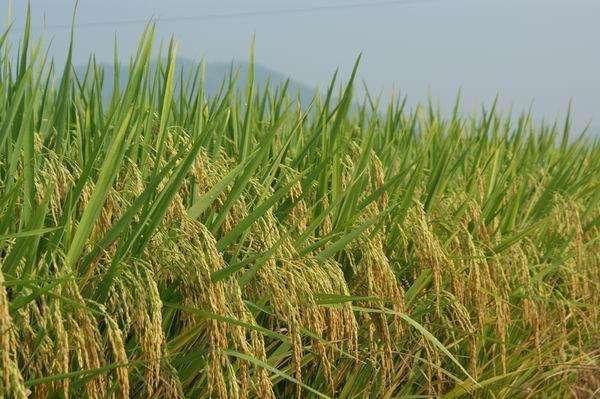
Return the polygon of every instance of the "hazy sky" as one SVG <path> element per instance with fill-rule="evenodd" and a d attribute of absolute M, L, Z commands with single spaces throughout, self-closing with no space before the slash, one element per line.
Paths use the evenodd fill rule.
<path fill-rule="evenodd" d="M 600 126 L 600 0 L 409 0 L 403 3 L 357 0 L 218 0 L 205 1 L 193 0 L 81 0 L 77 21 L 85 26 L 78 28 L 76 58 L 82 62 L 92 50 L 100 59 L 111 60 L 115 31 L 121 51 L 131 54 L 144 23 L 110 24 L 117 21 L 142 20 L 154 16 L 158 17 L 160 37 L 174 35 L 180 43 L 181 55 L 192 58 L 205 57 L 209 62 L 247 58 L 252 32 L 256 33 L 257 61 L 311 85 L 324 85 L 337 66 L 347 73 L 358 53 L 362 51 L 361 75 L 373 91 L 401 90 L 412 100 L 424 100 L 429 92 L 446 107 L 453 101 L 458 89 L 462 87 L 464 108 L 470 109 L 481 102 L 489 103 L 498 91 L 506 104 L 513 101 L 516 108 L 526 108 L 533 99 L 535 114 L 553 119 L 573 99 L 576 120 L 579 127 L 593 117 L 595 126 Z M 73 0 L 31 0 L 35 26 L 48 25 L 48 36 L 53 36 L 52 55 L 63 57 L 68 30 L 59 26 L 70 23 Z M 15 27 L 22 27 L 24 1 L 16 0 L 12 8 Z M 370 3 L 365 7 L 326 9 L 321 7 L 335 5 L 352 5 Z M 4 0 L 1 18 L 6 21 L 8 2 Z M 257 15 L 257 13 L 284 10 L 278 14 Z M 175 20 L 180 17 L 200 17 L 197 19 Z M 88 25 L 97 22 L 108 22 L 100 25 Z"/>

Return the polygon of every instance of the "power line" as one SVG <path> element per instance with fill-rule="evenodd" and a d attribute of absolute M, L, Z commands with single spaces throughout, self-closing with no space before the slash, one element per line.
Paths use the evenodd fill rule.
<path fill-rule="evenodd" d="M 363 8 L 376 8 L 395 5 L 400 6 L 417 5 L 438 2 L 442 0 L 381 0 L 383 1 L 360 2 L 344 4 L 278 9 L 233 12 L 227 13 L 215 13 L 202 15 L 155 18 L 156 22 L 179 22 L 243 18 L 261 16 L 269 16 L 303 14 L 338 11 Z M 75 28 L 81 28 L 111 26 L 113 27 L 135 25 L 148 23 L 150 19 L 136 18 L 138 19 L 76 23 Z M 56 24 L 35 27 L 35 29 L 50 30 L 67 29 L 71 28 L 71 24 Z"/>

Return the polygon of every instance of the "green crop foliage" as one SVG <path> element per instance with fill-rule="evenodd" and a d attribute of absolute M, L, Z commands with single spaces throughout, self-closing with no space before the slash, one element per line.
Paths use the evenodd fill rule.
<path fill-rule="evenodd" d="M 0 397 L 270 398 L 523 397 L 591 397 L 600 391 L 600 142 L 583 134 L 574 138 L 569 125 L 534 123 L 530 114 L 504 115 L 495 106 L 466 117 L 457 106 L 448 117 L 431 105 L 409 109 L 405 100 L 391 100 L 385 109 L 371 96 L 358 105 L 352 96 L 359 61 L 345 85 L 333 80 L 323 96 L 317 94 L 311 104 L 300 104 L 287 85 L 258 87 L 250 67 L 244 93 L 237 90 L 235 72 L 215 97 L 204 95 L 202 65 L 193 73 L 178 75 L 176 45 L 172 42 L 154 67 L 154 27 L 148 26 L 128 67 L 126 85 L 120 84 L 121 63 L 115 55 L 114 81 L 105 81 L 103 69 L 91 58 L 84 77 L 74 71 L 69 48 L 65 69 L 58 72 L 41 44 L 31 42 L 29 19 L 16 56 L 6 33 L 0 39 Z M 103 87 L 113 87 L 111 99 L 103 98 Z"/>

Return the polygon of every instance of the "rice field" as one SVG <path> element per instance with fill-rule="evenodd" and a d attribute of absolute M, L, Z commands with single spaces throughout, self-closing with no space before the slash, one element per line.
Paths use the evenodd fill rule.
<path fill-rule="evenodd" d="M 28 27 L 17 46 L 5 34 L 0 41 L 0 398 L 417 398 L 432 397 L 459 398 L 594 397 L 600 389 L 600 141 L 570 131 L 568 115 L 560 124 L 534 123 L 531 114 L 507 115 L 491 104 L 475 114 L 464 114 L 458 104 L 448 116 L 431 105 L 410 108 L 402 98 L 383 103 L 372 96 L 359 104 L 353 95 L 357 65 L 344 83 L 334 77 L 330 86 L 306 107 L 285 87 L 257 87 L 250 67 L 245 92 L 236 91 L 235 74 L 223 83 L 220 93 L 208 98 L 203 91 L 202 65 L 186 79 L 176 73 L 176 44 L 163 48 L 159 68 L 150 68 L 156 49 L 152 25 L 141 36 L 138 50 L 128 64 L 127 85 L 119 86 L 120 61 L 115 57 L 115 81 L 107 81 L 92 56 L 84 77 L 73 73 L 70 48 L 64 70 L 48 59 L 45 46 L 31 39 Z M 101 98 L 105 86 L 112 86 L 112 98 Z"/>

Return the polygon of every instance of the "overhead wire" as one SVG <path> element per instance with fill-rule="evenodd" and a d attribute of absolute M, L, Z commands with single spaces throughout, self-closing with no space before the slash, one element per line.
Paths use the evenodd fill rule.
<path fill-rule="evenodd" d="M 144 24 L 154 21 L 161 23 L 195 21 L 204 21 L 224 19 L 231 19 L 252 17 L 285 15 L 304 14 L 338 11 L 357 9 L 377 8 L 389 6 L 400 6 L 419 5 L 438 2 L 442 0 L 379 0 L 381 1 L 359 2 L 340 4 L 322 5 L 302 7 L 284 8 L 240 11 L 221 13 L 215 13 L 181 16 L 167 16 L 165 17 L 155 16 L 151 18 L 136 18 L 125 20 L 97 21 L 81 22 L 75 24 L 75 28 L 114 27 Z M 37 30 L 50 30 L 69 29 L 73 26 L 70 24 L 47 24 L 40 26 L 33 27 Z"/>

